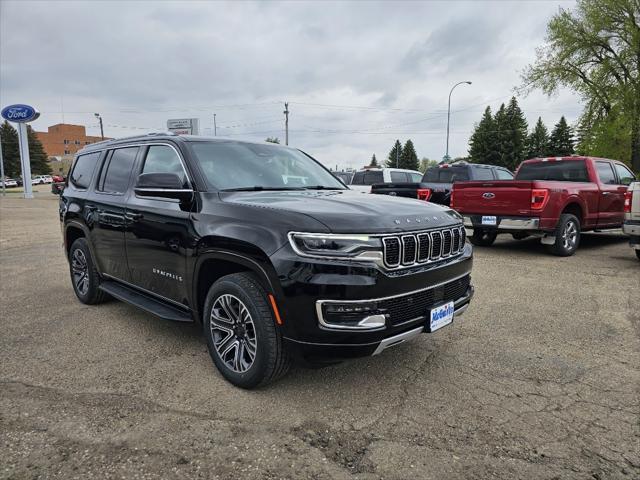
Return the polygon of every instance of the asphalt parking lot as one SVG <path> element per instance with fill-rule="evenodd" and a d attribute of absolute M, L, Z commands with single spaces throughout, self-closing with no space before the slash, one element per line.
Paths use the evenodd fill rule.
<path fill-rule="evenodd" d="M 380 355 L 318 370 L 294 369 L 285 379 L 265 389 L 247 392 L 230 386 L 215 370 L 197 326 L 168 323 L 115 300 L 93 308 L 75 300 L 61 246 L 56 197 L 42 192 L 29 201 L 14 197 L 0 199 L 0 478 L 220 478 L 399 479 L 490 478 L 584 479 L 639 478 L 640 468 L 640 264 L 621 234 L 588 234 L 574 258 L 549 257 L 535 240 L 518 242 L 506 237 L 489 249 L 476 248 L 473 277 L 477 295 L 465 316 L 433 336 L 425 336 Z"/>

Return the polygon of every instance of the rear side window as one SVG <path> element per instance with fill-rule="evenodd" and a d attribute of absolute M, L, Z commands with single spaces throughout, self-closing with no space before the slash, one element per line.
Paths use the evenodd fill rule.
<path fill-rule="evenodd" d="M 629 185 L 636 180 L 635 176 L 629 169 L 624 166 L 620 164 L 614 164 L 618 177 L 618 183 L 622 185 Z"/>
<path fill-rule="evenodd" d="M 453 183 L 456 181 L 469 181 L 469 175 L 466 167 L 461 168 L 449 167 L 435 167 L 427 170 L 424 175 L 423 182 L 436 183 Z"/>
<path fill-rule="evenodd" d="M 404 172 L 400 172 L 392 171 L 390 174 L 391 182 L 394 183 L 407 183 L 409 182 L 408 175 Z"/>
<path fill-rule="evenodd" d="M 104 163 L 98 184 L 98 191 L 114 194 L 122 194 L 126 192 L 136 156 L 138 151 L 138 147 L 128 147 L 111 151 Z"/>
<path fill-rule="evenodd" d="M 512 173 L 506 170 L 502 169 L 496 169 L 496 173 L 499 180 L 512 180 L 514 177 Z"/>
<path fill-rule="evenodd" d="M 410 181 L 414 183 L 418 183 L 422 181 L 422 179 L 423 175 L 420 173 L 411 173 L 407 174 L 411 177 L 411 180 Z"/>
<path fill-rule="evenodd" d="M 515 176 L 515 180 L 544 180 L 557 181 L 580 182 L 589 182 L 589 177 L 584 160 L 567 160 L 563 161 L 536 162 L 528 163 L 523 163 Z"/>
<path fill-rule="evenodd" d="M 142 172 L 143 174 L 154 173 L 172 173 L 178 175 L 181 179 L 184 187 L 188 189 L 188 180 L 180 158 L 173 148 L 165 145 L 155 145 L 149 147 Z"/>
<path fill-rule="evenodd" d="M 371 185 L 377 183 L 384 183 L 383 175 L 383 171 L 377 170 L 379 171 L 368 171 L 356 172 L 352 181 L 352 185 Z"/>
<path fill-rule="evenodd" d="M 598 173 L 601 183 L 611 185 L 615 185 L 616 183 L 615 175 L 612 167 L 610 163 L 606 162 L 596 162 L 597 169 Z"/>
<path fill-rule="evenodd" d="M 96 152 L 89 154 L 78 156 L 72 172 L 69 178 L 71 184 L 79 189 L 87 189 L 90 185 L 94 170 L 98 162 L 101 152 Z"/>
<path fill-rule="evenodd" d="M 476 180 L 492 180 L 494 179 L 492 171 L 490 168 L 482 167 L 478 168 L 475 168 L 473 173 Z"/>

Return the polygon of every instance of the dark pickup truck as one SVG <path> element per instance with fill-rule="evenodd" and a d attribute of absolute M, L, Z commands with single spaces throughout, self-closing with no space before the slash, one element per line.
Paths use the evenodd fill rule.
<path fill-rule="evenodd" d="M 624 216 L 624 199 L 627 187 L 636 177 L 622 162 L 599 158 L 573 156 L 565 157 L 538 158 L 524 161 L 518 168 L 514 180 L 501 182 L 479 181 L 456 183 L 453 190 L 451 206 L 463 215 L 466 227 L 474 230 L 470 240 L 474 245 L 487 246 L 493 244 L 498 233 L 511 233 L 516 240 L 531 236 L 540 237 L 554 255 L 571 256 L 577 249 L 582 231 L 621 228 Z"/>
<path fill-rule="evenodd" d="M 414 198 L 448 206 L 450 202 L 450 196 L 452 188 L 454 182 L 480 180 L 513 180 L 513 174 L 505 168 L 490 165 L 474 164 L 463 162 L 457 162 L 453 164 L 445 164 L 427 169 L 420 183 L 384 183 L 372 185 L 371 193 L 378 194 L 383 194 L 401 197 Z"/>

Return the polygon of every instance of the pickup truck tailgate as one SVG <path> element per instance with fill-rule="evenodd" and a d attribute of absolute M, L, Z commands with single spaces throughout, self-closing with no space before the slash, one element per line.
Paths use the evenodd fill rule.
<path fill-rule="evenodd" d="M 476 214 L 483 214 L 513 216 L 530 215 L 532 181 L 505 180 L 492 182 L 482 181 L 471 181 L 454 184 L 453 189 L 454 195 L 453 206 L 459 213 Z"/>
<path fill-rule="evenodd" d="M 409 198 L 417 198 L 417 191 L 420 186 L 418 183 L 383 183 L 371 185 L 371 193 L 376 194 L 383 194 Z"/>

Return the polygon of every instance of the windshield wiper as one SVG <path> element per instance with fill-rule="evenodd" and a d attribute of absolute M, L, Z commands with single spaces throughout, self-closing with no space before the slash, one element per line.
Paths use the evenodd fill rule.
<path fill-rule="evenodd" d="M 302 187 L 306 190 L 344 190 L 344 188 L 334 187 L 330 187 L 322 185 L 315 185 L 313 186 L 308 186 Z"/>
<path fill-rule="evenodd" d="M 277 191 L 300 190 L 305 190 L 301 187 L 268 187 L 257 185 L 253 186 L 247 187 L 241 187 L 224 189 L 220 190 L 224 192 L 245 191 Z"/>

